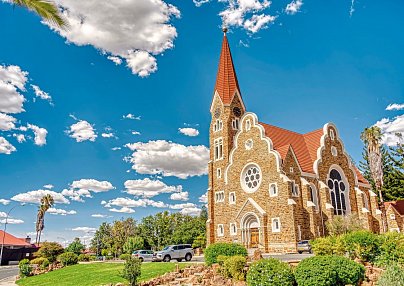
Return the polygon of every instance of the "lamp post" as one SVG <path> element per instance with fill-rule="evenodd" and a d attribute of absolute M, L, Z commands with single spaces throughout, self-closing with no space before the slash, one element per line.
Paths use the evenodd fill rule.
<path fill-rule="evenodd" d="M 13 206 L 7 213 L 4 225 L 2 241 L 0 253 L 0 265 L 1 267 L 3 254 L 4 246 L 4 242 L 6 230 L 8 222 L 8 219 L 10 214 L 12 210 L 18 206 L 23 206 L 26 204 L 22 204 L 18 205 Z"/>

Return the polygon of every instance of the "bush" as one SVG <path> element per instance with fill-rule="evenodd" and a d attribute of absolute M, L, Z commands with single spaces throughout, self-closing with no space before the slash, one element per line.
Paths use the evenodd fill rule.
<path fill-rule="evenodd" d="M 359 231 L 355 232 L 349 233 L 343 236 L 343 240 L 345 248 L 351 259 L 357 258 L 363 261 L 373 262 L 379 254 L 380 250 L 380 240 L 378 236 L 368 231 Z"/>
<path fill-rule="evenodd" d="M 31 275 L 32 273 L 32 265 L 31 267 L 30 262 L 28 259 L 24 259 L 19 262 L 19 275 L 22 277 L 27 277 Z"/>
<path fill-rule="evenodd" d="M 377 283 L 378 286 L 404 286 L 404 269 L 400 268 L 397 264 L 393 264 L 388 267 L 385 272 L 384 271 L 378 280 Z"/>
<path fill-rule="evenodd" d="M 89 261 L 96 261 L 97 260 L 97 256 L 95 255 L 90 255 L 89 257 Z"/>
<path fill-rule="evenodd" d="M 90 255 L 86 254 L 82 254 L 78 255 L 78 261 L 82 262 L 86 262 L 90 261 Z"/>
<path fill-rule="evenodd" d="M 247 257 L 247 251 L 245 247 L 239 244 L 231 243 L 216 243 L 208 246 L 204 252 L 205 262 L 209 266 L 215 263 L 217 263 L 217 259 L 218 255 L 231 256 L 239 255 Z"/>
<path fill-rule="evenodd" d="M 63 247 L 58 243 L 54 242 L 44 242 L 40 248 L 35 254 L 36 257 L 40 257 L 47 258 L 51 263 L 56 261 L 58 255 L 62 254 L 64 251 Z"/>
<path fill-rule="evenodd" d="M 344 257 L 336 256 L 315 256 L 301 261 L 295 271 L 295 277 L 299 286 L 319 286 L 344 285 L 348 284 L 357 285 L 364 277 L 365 270 L 363 266 Z"/>
<path fill-rule="evenodd" d="M 380 266 L 386 267 L 392 262 L 396 262 L 404 266 L 404 235 L 399 233 L 394 232 L 390 232 L 380 236 L 380 253 L 376 260 L 376 264 Z"/>
<path fill-rule="evenodd" d="M 246 263 L 246 258 L 243 256 L 238 255 L 229 257 L 224 261 L 223 266 L 223 275 L 228 278 L 232 278 L 237 280 L 244 281 L 245 279 L 246 274 L 244 270 Z"/>
<path fill-rule="evenodd" d="M 112 260 L 114 257 L 112 255 L 108 255 L 104 257 L 106 258 L 104 259 L 108 260 Z"/>
<path fill-rule="evenodd" d="M 328 232 L 331 236 L 336 236 L 348 233 L 355 231 L 363 230 L 363 225 L 362 227 L 361 222 L 358 215 L 356 214 L 349 214 L 351 215 L 344 216 L 338 215 L 340 216 L 334 216 L 333 219 L 327 222 L 326 225 Z"/>
<path fill-rule="evenodd" d="M 247 286 L 281 286 L 294 285 L 295 279 L 292 271 L 289 265 L 274 258 L 268 259 L 263 259 L 256 262 L 250 265 L 249 270 L 247 274 Z"/>
<path fill-rule="evenodd" d="M 59 255 L 57 259 L 63 266 L 68 266 L 73 265 L 78 263 L 78 258 L 77 254 L 76 254 L 72 252 L 66 252 L 64 253 Z"/>
<path fill-rule="evenodd" d="M 47 258 L 39 257 L 38 258 L 32 259 L 30 262 L 31 265 L 37 265 L 40 269 L 44 270 L 45 269 L 49 266 L 50 263 L 48 259 Z"/>
<path fill-rule="evenodd" d="M 124 279 L 128 280 L 130 286 L 134 286 L 137 285 L 138 278 L 140 277 L 141 273 L 141 263 L 140 259 L 131 257 L 124 263 L 124 269 L 121 275 Z"/>
<path fill-rule="evenodd" d="M 131 256 L 131 254 L 121 254 L 119 258 L 122 260 L 128 260 Z"/>
<path fill-rule="evenodd" d="M 344 243 L 341 236 L 335 237 L 330 236 L 328 237 L 324 237 L 318 238 L 310 242 L 310 243 L 312 247 L 312 251 L 317 255 L 344 255 L 346 253 Z"/>

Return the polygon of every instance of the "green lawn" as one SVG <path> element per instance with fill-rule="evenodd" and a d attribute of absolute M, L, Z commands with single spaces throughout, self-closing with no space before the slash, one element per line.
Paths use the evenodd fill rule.
<path fill-rule="evenodd" d="M 54 285 L 63 286 L 95 286 L 104 285 L 110 283 L 127 282 L 118 275 L 123 268 L 123 263 L 93 263 L 91 264 L 80 264 L 63 268 L 59 270 L 54 271 L 44 274 L 18 280 L 16 283 L 21 286 L 56 286 Z M 142 274 L 140 278 L 141 281 L 145 281 L 171 271 L 175 270 L 175 263 L 144 263 L 142 266 Z M 180 264 L 181 269 L 187 265 L 185 264 Z"/>

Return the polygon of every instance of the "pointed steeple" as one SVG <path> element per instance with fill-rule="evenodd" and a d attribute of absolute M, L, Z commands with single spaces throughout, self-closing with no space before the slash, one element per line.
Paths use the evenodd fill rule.
<path fill-rule="evenodd" d="M 227 32 L 227 28 L 223 29 L 224 34 L 220 58 L 216 82 L 215 87 L 215 91 L 217 91 L 222 100 L 223 104 L 230 104 L 237 89 L 240 94 L 240 90 L 236 74 L 234 67 L 230 49 L 226 34 Z"/>

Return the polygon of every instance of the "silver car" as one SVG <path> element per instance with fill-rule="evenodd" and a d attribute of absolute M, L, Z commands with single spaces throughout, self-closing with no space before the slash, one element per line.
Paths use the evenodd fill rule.
<path fill-rule="evenodd" d="M 137 250 L 132 253 L 132 256 L 138 258 L 143 262 L 144 261 L 152 261 L 153 259 L 153 251 L 151 250 Z"/>
<path fill-rule="evenodd" d="M 310 243 L 310 241 L 308 240 L 301 240 L 303 241 L 299 241 L 297 245 L 297 249 L 299 254 L 303 253 L 304 252 L 312 253 L 312 249 Z"/>
<path fill-rule="evenodd" d="M 156 252 L 153 256 L 153 261 L 161 261 L 168 262 L 173 259 L 175 259 L 179 262 L 181 262 L 184 258 L 187 262 L 191 260 L 194 254 L 193 247 L 189 244 L 181 244 L 179 245 L 171 245 L 166 247 L 161 251 Z"/>

